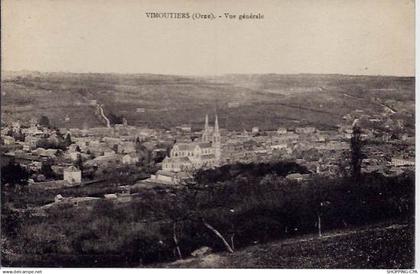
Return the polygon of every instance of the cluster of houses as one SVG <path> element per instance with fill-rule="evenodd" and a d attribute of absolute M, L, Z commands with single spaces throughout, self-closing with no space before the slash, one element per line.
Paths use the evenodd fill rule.
<path fill-rule="evenodd" d="M 139 162 L 139 157 L 136 151 L 136 144 L 154 132 L 150 130 L 124 126 L 117 126 L 113 128 L 71 129 L 55 129 L 39 125 L 33 118 L 28 125 L 23 125 L 19 122 L 15 122 L 2 128 L 2 166 L 6 165 L 11 161 L 18 163 L 29 171 L 32 176 L 29 182 L 39 182 L 45 187 L 58 187 L 81 184 L 83 180 L 83 171 L 93 167 L 113 168 L 119 165 L 134 166 Z M 54 174 L 54 178 L 50 178 L 41 172 L 44 164 L 49 166 Z"/>
<path fill-rule="evenodd" d="M 357 110 L 344 116 L 342 124 L 338 125 L 336 130 L 320 130 L 312 126 L 305 126 L 290 128 L 281 127 L 275 130 L 260 130 L 258 126 L 238 132 L 220 129 L 216 114 L 214 126 L 210 126 L 208 116 L 205 117 L 204 129 L 195 133 L 189 125 L 181 125 L 170 130 L 145 128 L 130 126 L 125 123 L 111 127 L 56 129 L 40 126 L 34 118 L 26 126 L 17 121 L 2 127 L 1 131 L 2 141 L 2 166 L 12 159 L 31 171 L 33 182 L 42 182 L 45 187 L 64 186 L 80 184 L 85 180 L 86 171 L 101 171 L 112 170 L 120 166 L 140 167 L 145 158 L 156 167 L 157 172 L 144 181 L 152 183 L 177 184 L 190 177 L 195 170 L 206 168 L 212 168 L 226 164 L 240 162 L 246 163 L 277 160 L 292 160 L 308 168 L 311 172 L 328 176 L 336 176 L 341 167 L 340 162 L 344 153 L 350 151 L 350 141 L 355 121 L 362 124 L 362 139 L 377 142 L 366 147 L 367 158 L 363 160 L 363 172 L 397 172 L 414 166 L 414 133 L 405 130 L 404 121 L 392 119 L 388 116 L 371 116 Z M 56 178 L 47 178 L 40 172 L 46 162 L 50 165 Z M 394 132 L 399 132 L 397 137 Z"/>
<path fill-rule="evenodd" d="M 308 168 L 311 172 L 326 176 L 333 177 L 342 172 L 342 161 L 349 157 L 350 145 L 350 140 L 352 136 L 354 122 L 360 123 L 362 129 L 361 138 L 365 144 L 366 159 L 363 160 L 363 172 L 380 172 L 386 175 L 393 175 L 401 173 L 405 169 L 414 169 L 414 133 L 405 130 L 400 120 L 393 120 L 386 116 L 378 116 L 368 115 L 359 110 L 343 117 L 343 123 L 337 126 L 337 130 L 319 130 L 313 126 L 289 128 L 281 127 L 273 131 L 262 131 L 256 126 L 251 131 L 235 132 L 225 132 L 222 144 L 222 163 L 246 162 L 245 163 L 276 160 L 291 160 Z M 399 136 L 394 136 L 397 131 Z"/>

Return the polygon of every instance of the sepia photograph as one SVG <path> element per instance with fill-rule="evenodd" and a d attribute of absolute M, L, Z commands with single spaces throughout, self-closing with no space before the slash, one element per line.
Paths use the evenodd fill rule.
<path fill-rule="evenodd" d="M 194 0 L 1 0 L 1 267 L 6 269 L 81 268 L 91 268 L 302 269 L 411 269 L 415 271 L 415 0 L 296 0 L 232 1 Z"/>

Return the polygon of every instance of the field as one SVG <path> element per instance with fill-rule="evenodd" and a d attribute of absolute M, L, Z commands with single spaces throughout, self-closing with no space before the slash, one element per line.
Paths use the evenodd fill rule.
<path fill-rule="evenodd" d="M 2 119 L 6 121 L 19 119 L 26 120 L 32 117 L 37 118 L 44 114 L 58 127 L 88 127 L 104 125 L 94 114 L 95 108 L 88 105 L 91 99 L 104 106 L 105 113 L 125 117 L 131 125 L 167 128 L 185 123 L 190 124 L 195 128 L 201 128 L 206 113 L 212 114 L 217 111 L 221 127 L 240 130 L 258 126 L 263 129 L 273 129 L 281 126 L 314 125 L 320 128 L 333 128 L 340 123 L 342 116 L 357 109 L 363 110 L 369 114 L 380 114 L 386 105 L 399 112 L 414 113 L 414 78 L 406 77 L 325 75 L 298 74 L 294 75 L 279 75 L 275 74 L 257 75 L 229 75 L 210 77 L 193 77 L 139 74 L 135 75 L 113 74 L 30 73 L 29 73 L 4 73 L 2 81 Z M 144 112 L 136 112 L 136 108 L 144 108 Z M 71 120 L 65 121 L 67 115 Z"/>

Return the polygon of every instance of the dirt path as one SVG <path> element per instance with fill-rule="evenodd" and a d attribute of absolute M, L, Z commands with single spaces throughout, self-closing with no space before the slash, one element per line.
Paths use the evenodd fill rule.
<path fill-rule="evenodd" d="M 99 112 L 101 116 L 106 122 L 108 128 L 110 128 L 111 127 L 110 120 L 105 116 L 104 111 L 102 105 L 98 104 L 97 105 L 98 110 L 99 108 Z"/>

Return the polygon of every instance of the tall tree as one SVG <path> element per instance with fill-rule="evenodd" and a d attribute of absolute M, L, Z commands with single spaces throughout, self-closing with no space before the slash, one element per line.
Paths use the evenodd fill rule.
<path fill-rule="evenodd" d="M 65 138 L 65 145 L 68 146 L 72 144 L 72 141 L 70 133 L 67 133 L 66 137 Z"/>
<path fill-rule="evenodd" d="M 50 127 L 50 122 L 48 117 L 44 115 L 42 115 L 39 120 L 39 125 L 40 125 L 44 127 Z"/>
<path fill-rule="evenodd" d="M 81 155 L 80 152 L 77 156 L 77 158 L 74 163 L 75 166 L 81 170 L 83 170 L 83 160 Z"/>
<path fill-rule="evenodd" d="M 41 172 L 44 176 L 49 179 L 57 177 L 56 176 L 56 175 L 52 169 L 52 161 L 50 160 L 49 160 L 42 162 L 40 173 Z"/>

